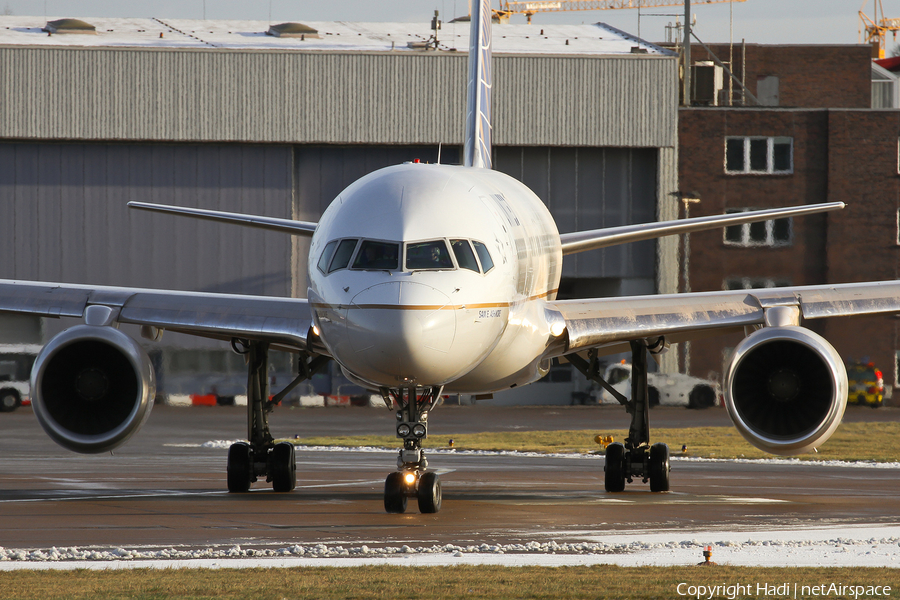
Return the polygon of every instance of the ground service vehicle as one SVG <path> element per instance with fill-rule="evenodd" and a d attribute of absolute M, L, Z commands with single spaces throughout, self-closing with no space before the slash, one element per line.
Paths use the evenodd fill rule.
<path fill-rule="evenodd" d="M 720 404 L 719 399 L 720 393 L 718 385 L 714 382 L 680 373 L 647 373 L 649 407 L 660 405 L 669 406 L 683 406 L 694 409 L 709 408 Z M 624 362 L 609 365 L 604 374 L 605 380 L 630 401 L 632 365 Z M 604 389 L 594 393 L 600 396 L 602 404 L 614 404 L 618 402 L 612 394 Z"/>
<path fill-rule="evenodd" d="M 876 408 L 882 406 L 884 389 L 882 372 L 871 363 L 865 364 L 855 363 L 847 366 L 848 382 L 848 404 L 854 404 Z"/>
<path fill-rule="evenodd" d="M 41 349 L 41 345 L 31 344 L 2 344 L 0 348 L 0 412 L 10 412 L 23 405 L 30 405 L 31 392 L 29 378 L 34 361 Z"/>

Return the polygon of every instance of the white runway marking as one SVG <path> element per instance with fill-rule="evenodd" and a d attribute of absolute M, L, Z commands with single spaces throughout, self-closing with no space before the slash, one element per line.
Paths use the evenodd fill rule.
<path fill-rule="evenodd" d="M 190 497 L 201 496 L 227 495 L 228 491 L 185 491 L 158 490 L 131 494 L 103 495 L 95 495 L 90 493 L 86 493 L 82 495 L 64 496 L 42 496 L 31 498 L 9 499 L 0 499 L 0 504 L 40 502 L 58 502 L 73 501 L 96 500 L 110 500 L 152 498 Z"/>

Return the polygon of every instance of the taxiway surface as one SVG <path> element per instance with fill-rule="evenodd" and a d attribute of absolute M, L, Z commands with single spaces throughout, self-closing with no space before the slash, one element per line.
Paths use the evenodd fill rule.
<path fill-rule="evenodd" d="M 260 481 L 248 495 L 225 493 L 225 446 L 201 447 L 205 441 L 239 439 L 246 430 L 244 407 L 156 408 L 145 427 L 113 455 L 83 456 L 60 449 L 44 435 L 29 408 L 0 416 L 2 463 L 0 467 L 0 546 L 11 548 L 88 547 L 203 547 L 231 545 L 266 547 L 297 544 L 361 545 L 512 544 L 539 541 L 578 542 L 608 531 L 665 530 L 675 531 L 792 528 L 897 522 L 895 503 L 900 491 L 900 469 L 722 461 L 673 460 L 672 493 L 652 495 L 643 484 L 628 486 L 623 494 L 608 494 L 603 491 L 602 457 L 518 456 L 456 452 L 430 455 L 431 466 L 441 472 L 445 499 L 440 514 L 419 515 L 413 499 L 406 515 L 385 515 L 382 503 L 383 481 L 395 465 L 396 451 L 302 450 L 297 452 L 298 484 L 296 491 L 280 495 Z M 520 408 L 443 407 L 434 414 L 430 437 L 489 430 L 613 429 L 627 427 L 627 416 L 617 407 L 568 407 Z M 273 433 L 278 437 L 358 433 L 387 433 L 393 430 L 394 416 L 385 409 L 361 408 L 298 409 L 278 408 L 272 418 Z M 659 408 L 650 413 L 654 427 L 729 424 L 725 410 L 690 411 L 678 408 Z M 899 409 L 849 408 L 847 420 L 893 420 L 900 417 Z"/>

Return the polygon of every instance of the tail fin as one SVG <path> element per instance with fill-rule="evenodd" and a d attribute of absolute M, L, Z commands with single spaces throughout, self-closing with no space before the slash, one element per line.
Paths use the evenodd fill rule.
<path fill-rule="evenodd" d="M 492 84 L 491 63 L 491 21 L 492 13 L 489 0 L 471 0 L 471 20 L 469 54 L 467 111 L 464 153 L 464 165 L 471 167 L 492 168 L 491 152 L 491 88 Z"/>

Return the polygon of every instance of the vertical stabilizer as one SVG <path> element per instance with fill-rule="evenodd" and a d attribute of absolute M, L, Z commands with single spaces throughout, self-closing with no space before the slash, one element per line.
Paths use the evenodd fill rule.
<path fill-rule="evenodd" d="M 490 0 L 471 0 L 471 20 L 469 54 L 467 110 L 464 155 L 464 166 L 487 168 L 492 168 L 491 149 L 491 88 L 492 84 L 491 63 L 491 13 Z"/>

